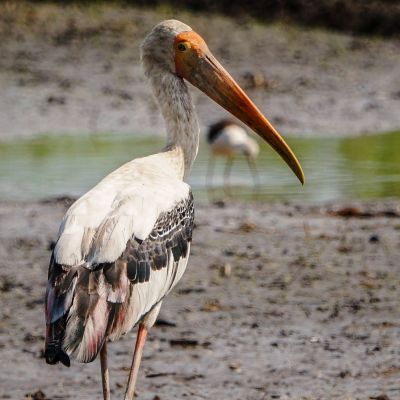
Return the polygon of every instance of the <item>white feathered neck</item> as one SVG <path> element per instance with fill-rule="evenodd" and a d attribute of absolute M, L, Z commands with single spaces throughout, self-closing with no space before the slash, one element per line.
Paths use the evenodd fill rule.
<path fill-rule="evenodd" d="M 155 97 L 160 106 L 166 124 L 167 136 L 167 144 L 160 156 L 166 158 L 177 171 L 178 176 L 180 180 L 188 176 L 197 154 L 199 141 L 199 127 L 192 100 L 188 88 L 182 78 L 178 77 L 175 72 L 175 53 L 174 42 L 176 37 L 179 33 L 193 30 L 188 25 L 176 20 L 166 20 L 155 26 L 145 39 L 141 48 L 141 59 L 145 74 L 149 80 Z"/>
<path fill-rule="evenodd" d="M 176 169 L 180 179 L 186 178 L 190 173 L 194 161 L 197 155 L 199 144 L 199 127 L 193 103 L 187 86 L 184 81 L 173 73 L 161 71 L 157 67 L 145 70 L 146 74 L 149 78 L 155 97 L 160 105 L 161 111 L 165 121 L 167 133 L 167 142 L 163 154 Z"/>

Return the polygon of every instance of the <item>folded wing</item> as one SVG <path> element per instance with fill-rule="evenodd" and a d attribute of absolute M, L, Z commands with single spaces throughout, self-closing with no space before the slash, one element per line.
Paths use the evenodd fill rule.
<path fill-rule="evenodd" d="M 46 295 L 46 318 L 47 324 L 46 347 L 46 359 L 48 363 L 60 362 L 69 366 L 69 355 L 82 362 L 90 362 L 95 358 L 106 338 L 115 339 L 128 331 L 154 307 L 158 304 L 180 279 L 186 267 L 192 235 L 194 214 L 192 194 L 188 185 L 178 180 L 167 183 L 161 178 L 159 185 L 152 184 L 150 189 L 141 183 L 139 175 L 129 187 L 122 183 L 123 190 L 112 191 L 119 194 L 107 199 L 109 189 L 104 181 L 72 206 L 66 215 L 60 230 L 59 238 L 51 258 L 49 269 L 49 278 Z M 94 198 L 105 191 L 101 201 L 97 203 Z M 94 207 L 90 205 L 102 204 L 103 208 Z"/>

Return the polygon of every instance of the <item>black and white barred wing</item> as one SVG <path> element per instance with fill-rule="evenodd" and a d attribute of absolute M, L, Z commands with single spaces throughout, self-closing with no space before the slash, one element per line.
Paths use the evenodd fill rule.
<path fill-rule="evenodd" d="M 58 242 L 50 262 L 46 302 L 47 333 L 46 338 L 46 360 L 50 363 L 61 362 L 69 366 L 69 354 L 83 362 L 90 362 L 95 358 L 106 337 L 114 339 L 127 332 L 144 316 L 163 299 L 179 280 L 185 270 L 190 249 L 194 215 L 192 192 L 187 187 L 185 196 L 179 200 L 173 199 L 170 207 L 166 209 L 164 196 L 163 210 L 157 214 L 154 199 L 135 196 L 130 205 L 128 200 L 118 201 L 118 206 L 106 216 L 97 228 L 89 227 L 75 229 L 79 233 L 84 232 L 91 237 L 90 242 L 83 234 L 79 250 L 70 247 L 70 242 L 65 240 L 63 246 L 67 246 L 68 252 Z M 149 221 L 154 220 L 150 232 L 146 234 L 146 228 L 136 226 L 133 217 Z M 140 212 L 150 211 L 151 216 L 139 215 L 133 206 L 137 206 L 138 202 L 142 205 Z M 66 226 L 63 231 L 71 237 L 74 229 Z M 74 261 L 73 266 L 62 262 L 63 257 L 68 262 Z"/>

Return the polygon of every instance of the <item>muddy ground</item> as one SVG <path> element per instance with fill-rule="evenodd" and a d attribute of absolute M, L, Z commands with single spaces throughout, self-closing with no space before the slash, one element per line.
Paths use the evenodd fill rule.
<path fill-rule="evenodd" d="M 210 48 L 283 134 L 312 135 L 343 135 L 400 129 L 400 39 L 364 37 L 280 24 L 264 25 L 247 18 L 231 19 L 216 15 L 196 14 L 162 8 L 155 11 L 114 5 L 100 4 L 84 8 L 76 6 L 37 5 L 11 1 L 0 3 L 0 140 L 41 134 L 114 132 L 163 134 L 163 123 L 153 98 L 143 76 L 139 58 L 139 46 L 146 33 L 159 21 L 173 17 L 188 23 L 206 39 Z M 198 91 L 193 90 L 202 128 L 227 114 Z"/>
<path fill-rule="evenodd" d="M 165 300 L 158 325 L 152 329 L 146 348 L 137 388 L 139 399 L 147 400 L 198 399 L 239 400 L 294 399 L 391 400 L 400 398 L 400 280 L 399 259 L 400 237 L 400 210 L 398 202 L 376 202 L 327 205 L 322 207 L 303 206 L 298 204 L 255 204 L 227 203 L 224 207 L 198 204 L 191 260 L 187 272 L 172 294 Z M 43 303 L 50 243 L 55 237 L 60 220 L 66 208 L 63 200 L 27 204 L 0 203 L 0 398 L 7 399 L 84 399 L 102 398 L 98 361 L 84 365 L 73 363 L 70 368 L 46 365 L 42 356 L 44 327 Z M 122 398 L 134 341 L 134 331 L 109 347 L 113 399 Z"/>

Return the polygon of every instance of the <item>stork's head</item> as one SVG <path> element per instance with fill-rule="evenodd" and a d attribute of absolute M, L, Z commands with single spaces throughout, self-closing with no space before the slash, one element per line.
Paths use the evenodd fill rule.
<path fill-rule="evenodd" d="M 155 26 L 145 39 L 142 46 L 142 61 L 148 73 L 154 68 L 165 72 L 169 72 L 187 80 L 206 94 L 224 108 L 247 125 L 269 144 L 284 160 L 303 184 L 304 176 L 301 166 L 293 152 L 280 135 L 249 98 L 225 69 L 221 65 L 211 53 L 202 37 L 195 32 L 188 26 L 177 20 L 166 20 Z"/>

